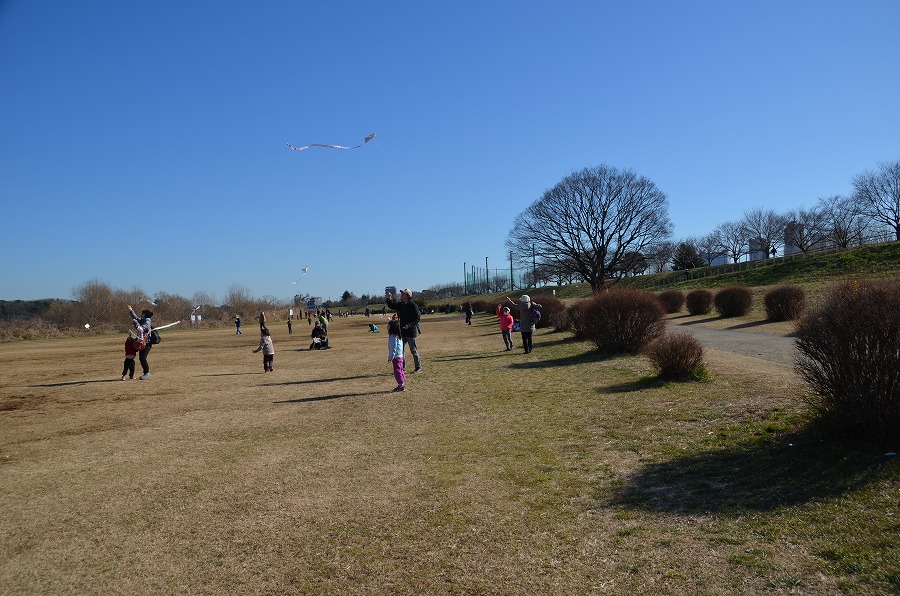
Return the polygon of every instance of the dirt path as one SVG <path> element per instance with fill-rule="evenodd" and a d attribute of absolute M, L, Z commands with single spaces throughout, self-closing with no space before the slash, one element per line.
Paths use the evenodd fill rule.
<path fill-rule="evenodd" d="M 687 323 L 671 323 L 670 327 L 678 331 L 688 332 L 695 336 L 706 348 L 733 353 L 769 361 L 784 365 L 793 365 L 796 348 L 796 339 L 792 337 L 757 331 L 730 329 L 718 329 Z"/>

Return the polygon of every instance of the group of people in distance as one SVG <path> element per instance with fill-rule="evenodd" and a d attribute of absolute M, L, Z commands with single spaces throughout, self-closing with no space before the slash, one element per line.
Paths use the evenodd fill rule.
<path fill-rule="evenodd" d="M 398 301 L 390 291 L 385 294 L 386 307 L 397 312 L 388 323 L 388 359 L 392 364 L 393 372 L 397 385 L 392 392 L 402 392 L 406 390 L 405 353 L 407 346 L 414 361 L 414 373 L 422 373 L 422 364 L 417 345 L 417 337 L 420 331 L 420 312 L 416 303 L 412 301 L 412 290 L 402 289 Z M 129 304 L 128 309 L 132 319 L 132 328 L 125 343 L 125 357 L 122 375 L 123 381 L 135 378 L 135 358 L 139 357 L 143 373 L 138 379 L 145 380 L 150 379 L 150 366 L 147 358 L 152 347 L 151 339 L 153 312 L 144 309 L 139 317 Z M 532 335 L 536 326 L 536 310 L 541 308 L 541 304 L 533 303 L 528 295 L 522 295 L 517 303 L 507 297 L 508 305 L 498 305 L 496 313 L 500 319 L 500 329 L 507 352 L 513 349 L 512 332 L 515 322 L 511 309 L 517 310 L 524 351 L 529 354 L 532 350 Z M 266 326 L 265 312 L 259 312 L 260 343 L 253 353 L 262 351 L 264 372 L 273 372 L 275 350 L 270 331 Z M 311 336 L 313 340 L 310 349 L 328 347 L 327 328 L 325 321 L 316 321 Z M 471 325 L 472 311 L 471 306 L 466 304 L 466 323 Z M 235 317 L 236 334 L 241 334 L 240 317 Z"/>

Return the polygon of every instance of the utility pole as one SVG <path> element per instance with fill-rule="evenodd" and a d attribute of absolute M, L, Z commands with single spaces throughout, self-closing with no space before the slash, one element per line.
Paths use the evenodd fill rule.
<path fill-rule="evenodd" d="M 485 260 L 485 292 L 489 291 L 490 287 L 489 269 L 488 266 L 488 258 L 486 255 Z"/>
<path fill-rule="evenodd" d="M 537 287 L 536 270 L 536 257 L 535 246 L 534 242 L 532 246 L 533 252 L 533 276 L 532 283 L 533 287 Z"/>
<path fill-rule="evenodd" d="M 513 268 L 512 251 L 509 252 L 510 272 L 510 289 L 513 290 L 515 289 L 514 285 Z"/>
<path fill-rule="evenodd" d="M 464 262 L 464 294 L 467 294 L 467 276 L 468 278 L 467 271 L 467 264 L 468 263 Z"/>

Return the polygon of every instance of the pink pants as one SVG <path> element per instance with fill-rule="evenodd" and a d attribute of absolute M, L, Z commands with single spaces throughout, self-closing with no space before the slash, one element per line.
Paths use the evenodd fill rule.
<path fill-rule="evenodd" d="M 399 386 L 405 385 L 406 376 L 404 369 L 404 357 L 399 357 L 392 360 L 394 376 Z"/>

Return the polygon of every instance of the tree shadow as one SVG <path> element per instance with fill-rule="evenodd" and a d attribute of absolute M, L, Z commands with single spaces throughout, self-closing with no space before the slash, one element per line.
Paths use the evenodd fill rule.
<path fill-rule="evenodd" d="M 302 398 L 287 400 L 283 400 L 272 402 L 278 404 L 301 403 L 306 403 L 322 401 L 326 401 L 351 397 L 362 396 L 370 396 L 374 393 L 368 392 L 366 393 L 357 393 L 335 394 L 323 396 Z"/>
<path fill-rule="evenodd" d="M 771 511 L 780 507 L 798 505 L 822 498 L 835 497 L 863 486 L 872 481 L 880 468 L 893 464 L 889 460 L 824 442 L 806 430 L 778 441 L 750 442 L 728 449 L 696 453 L 661 462 L 646 465 L 628 478 L 623 486 L 615 490 L 607 505 L 633 507 L 649 511 L 689 515 L 712 513 L 741 514 L 750 511 Z"/>
<path fill-rule="evenodd" d="M 113 383 L 122 382 L 120 378 L 115 379 L 110 379 L 88 380 L 53 383 L 30 385 L 28 387 L 36 388 L 39 387 L 45 388 L 81 385 L 100 383 Z"/>

